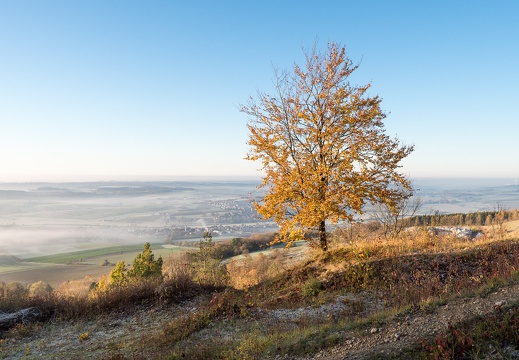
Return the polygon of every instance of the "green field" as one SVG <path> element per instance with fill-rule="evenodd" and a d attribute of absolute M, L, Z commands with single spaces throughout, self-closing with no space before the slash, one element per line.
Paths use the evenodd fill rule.
<path fill-rule="evenodd" d="M 83 258 L 84 262 L 91 264 L 100 264 L 107 260 L 111 263 L 116 263 L 122 260 L 130 265 L 138 253 L 142 252 L 144 246 L 139 246 L 138 249 L 130 251 L 122 252 L 118 252 L 106 253 L 91 257 L 87 259 Z M 157 259 L 160 255 L 165 260 L 171 255 L 183 251 L 189 250 L 193 250 L 195 248 L 183 247 L 177 247 L 165 248 L 160 245 L 152 245 L 152 251 Z"/>
<path fill-rule="evenodd" d="M 22 264 L 26 262 L 42 264 L 65 264 L 80 263 L 85 265 L 92 264 L 101 264 L 105 259 L 112 263 L 123 260 L 129 263 L 134 259 L 137 254 L 143 250 L 143 245 L 123 245 L 121 246 L 115 246 L 93 249 L 64 253 L 28 258 L 18 264 Z M 162 256 L 164 258 L 178 252 L 194 248 L 182 247 L 178 246 L 172 247 L 165 247 L 160 244 L 151 244 L 151 248 L 156 257 Z M 16 264 L 11 264 L 12 266 L 16 266 Z M 1 273 L 3 267 L 0 267 Z"/>
<path fill-rule="evenodd" d="M 33 263 L 29 263 L 21 260 L 12 256 L 6 255 L 2 255 L 0 258 L 0 274 L 5 273 L 26 270 L 31 270 L 41 268 L 46 266 L 45 264 Z"/>
<path fill-rule="evenodd" d="M 30 262 L 52 264 L 66 264 L 76 262 L 83 262 L 89 259 L 101 256 L 106 256 L 131 252 L 132 253 L 137 253 L 143 249 L 143 245 L 124 245 L 122 246 L 116 246 L 92 249 L 72 252 L 56 254 L 44 256 L 28 258 L 24 259 L 25 261 Z M 152 244 L 152 249 L 154 250 L 161 246 L 159 245 Z"/>
<path fill-rule="evenodd" d="M 102 275 L 108 274 L 114 266 L 100 266 L 107 260 L 109 263 L 114 264 L 122 260 L 129 264 L 131 264 L 136 255 L 143 251 L 143 244 L 141 245 L 112 246 L 102 248 L 85 250 L 24 259 L 23 260 L 12 256 L 0 256 L 0 281 L 9 282 L 13 281 L 28 284 L 41 280 L 50 284 L 56 286 L 68 280 L 78 280 L 90 276 L 97 280 Z M 152 244 L 152 250 L 157 259 L 161 255 L 167 264 L 169 256 L 184 251 L 194 249 L 189 247 L 169 246 L 165 247 L 160 244 Z"/>

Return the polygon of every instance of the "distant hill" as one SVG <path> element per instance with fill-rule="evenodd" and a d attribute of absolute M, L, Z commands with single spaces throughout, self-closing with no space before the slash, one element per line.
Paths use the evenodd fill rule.
<path fill-rule="evenodd" d="M 0 255 L 0 267 L 7 267 L 20 265 L 21 262 L 24 262 L 21 259 L 11 255 Z"/>

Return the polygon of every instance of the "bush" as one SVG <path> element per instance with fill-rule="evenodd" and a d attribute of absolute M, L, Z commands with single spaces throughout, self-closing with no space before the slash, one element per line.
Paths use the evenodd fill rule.
<path fill-rule="evenodd" d="M 18 309 L 24 306 L 27 302 L 28 295 L 28 291 L 26 287 L 19 283 L 15 282 L 8 283 L 0 282 L 0 311 L 10 311 Z"/>
<path fill-rule="evenodd" d="M 161 256 L 155 261 L 149 242 L 144 245 L 144 249 L 142 253 L 139 253 L 133 261 L 132 268 L 128 272 L 128 277 L 133 278 L 162 278 L 162 269 L 163 261 Z"/>
<path fill-rule="evenodd" d="M 184 253 L 182 253 L 170 259 L 170 260 L 164 271 L 164 280 L 157 290 L 157 294 L 161 302 L 176 302 L 180 300 L 194 296 L 202 290 L 200 286 L 195 282 L 194 275 L 194 270 L 188 255 Z"/>
<path fill-rule="evenodd" d="M 321 290 L 322 286 L 322 284 L 318 279 L 312 278 L 306 281 L 303 285 L 301 290 L 303 296 L 308 297 L 315 296 L 319 294 Z"/>
<path fill-rule="evenodd" d="M 80 280 L 72 280 L 62 283 L 57 287 L 53 291 L 54 295 L 60 298 L 70 299 L 86 299 L 90 291 L 97 285 L 94 280 L 89 274 L 86 277 Z"/>
<path fill-rule="evenodd" d="M 227 271 L 229 272 L 230 282 L 232 286 L 238 289 L 241 289 L 256 285 L 279 274 L 284 270 L 282 253 L 277 249 L 267 256 L 261 253 L 254 257 L 248 256 L 243 260 L 232 260 L 227 265 Z"/>
<path fill-rule="evenodd" d="M 38 281 L 38 282 L 31 284 L 28 290 L 28 294 L 30 298 L 35 299 L 33 298 L 47 299 L 51 297 L 53 291 L 52 287 L 48 284 L 42 281 Z"/>
<path fill-rule="evenodd" d="M 204 235 L 204 239 L 199 241 L 199 251 L 186 253 L 195 271 L 194 277 L 197 282 L 202 285 L 217 286 L 225 286 L 229 280 L 229 276 L 226 267 L 221 264 L 222 257 L 218 253 L 210 233 L 206 232 Z"/>

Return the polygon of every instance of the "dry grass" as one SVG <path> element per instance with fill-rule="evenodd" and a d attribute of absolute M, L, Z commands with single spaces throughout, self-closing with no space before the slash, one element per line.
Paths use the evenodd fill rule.
<path fill-rule="evenodd" d="M 231 260 L 226 266 L 229 273 L 230 281 L 230 285 L 237 289 L 244 289 L 256 285 L 285 271 L 287 265 L 284 262 L 285 257 L 281 250 L 276 249 L 270 255 L 265 255 L 261 253 L 254 257 L 248 256 L 240 260 Z"/>
<path fill-rule="evenodd" d="M 93 287 L 96 282 L 94 278 L 90 276 L 86 276 L 83 280 L 73 280 L 62 283 L 56 288 L 54 290 L 55 294 L 59 297 L 68 298 L 79 298 L 86 299 Z"/>
<path fill-rule="evenodd" d="M 348 257 L 353 260 L 368 256 L 372 258 L 386 258 L 405 255 L 423 253 L 437 253 L 458 251 L 485 246 L 494 242 L 509 239 L 517 238 L 516 231 L 519 231 L 519 221 L 515 222 L 517 225 L 512 224 L 506 226 L 511 229 L 504 238 L 492 236 L 491 226 L 482 226 L 471 229 L 482 231 L 482 236 L 473 240 L 458 238 L 455 236 L 447 236 L 433 235 L 426 227 L 418 228 L 408 228 L 396 238 L 386 239 L 379 236 L 376 232 L 370 233 L 364 229 L 358 230 L 359 234 L 354 242 L 336 238 L 332 243 L 331 251 L 323 256 L 329 256 L 335 252 L 343 257 Z"/>

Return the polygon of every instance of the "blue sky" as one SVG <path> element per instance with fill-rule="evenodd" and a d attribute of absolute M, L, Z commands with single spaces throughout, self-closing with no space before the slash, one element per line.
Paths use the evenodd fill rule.
<path fill-rule="evenodd" d="M 258 90 L 272 92 L 273 67 L 288 69 L 303 60 L 302 47 L 311 47 L 317 38 L 319 48 L 324 50 L 329 40 L 346 46 L 349 58 L 361 65 L 350 81 L 355 84 L 372 83 L 371 92 L 383 98 L 382 107 L 389 115 L 386 120 L 386 130 L 417 149 L 403 163 L 402 172 L 411 177 L 494 177 L 514 179 L 519 176 L 519 116 L 516 110 L 519 100 L 519 40 L 518 1 L 193 1 L 47 1 L 0 0 L 0 181 L 158 179 L 179 176 L 256 176 L 259 165 L 243 159 L 247 151 L 247 118 L 237 108 Z"/>

